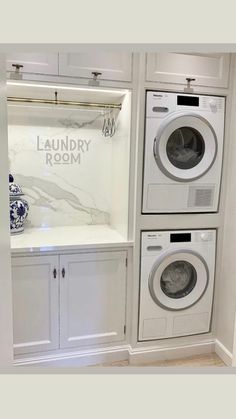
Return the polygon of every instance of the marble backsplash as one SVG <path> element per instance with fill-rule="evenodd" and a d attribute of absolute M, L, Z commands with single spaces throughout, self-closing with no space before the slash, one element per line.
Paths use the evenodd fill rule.
<path fill-rule="evenodd" d="M 21 107 L 9 111 L 9 130 L 8 128 L 10 170 L 14 177 L 16 182 L 21 185 L 30 206 L 30 213 L 25 227 L 47 227 L 71 225 L 98 224 L 110 224 L 111 199 L 112 147 L 111 139 L 104 138 L 101 133 L 102 121 L 101 115 L 97 115 L 92 112 L 78 112 L 71 114 L 61 109 L 59 116 L 51 115 L 51 110 L 43 111 L 27 108 L 23 111 Z"/>

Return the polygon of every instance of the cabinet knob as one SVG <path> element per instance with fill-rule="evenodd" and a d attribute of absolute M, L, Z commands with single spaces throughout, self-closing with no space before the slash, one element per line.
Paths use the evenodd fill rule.
<path fill-rule="evenodd" d="M 65 275 L 65 268 L 62 268 L 62 276 L 64 279 Z"/>
<path fill-rule="evenodd" d="M 57 277 L 57 272 L 56 268 L 54 268 L 53 272 L 53 276 L 55 280 Z"/>

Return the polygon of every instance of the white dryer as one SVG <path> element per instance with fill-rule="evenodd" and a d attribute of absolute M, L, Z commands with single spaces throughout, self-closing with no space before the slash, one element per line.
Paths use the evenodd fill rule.
<path fill-rule="evenodd" d="M 146 95 L 146 120 L 145 143 L 144 175 L 143 182 L 143 198 L 142 213 L 173 213 L 196 212 L 216 212 L 218 208 L 223 150 L 225 97 L 183 94 L 153 91 L 148 91 Z"/>
<path fill-rule="evenodd" d="M 156 231 L 142 232 L 141 237 L 142 254 L 141 261 L 140 294 L 139 319 L 139 341 L 145 341 L 182 336 L 204 333 L 210 330 L 214 283 L 215 252 L 216 242 L 216 230 L 178 230 L 176 231 Z"/>

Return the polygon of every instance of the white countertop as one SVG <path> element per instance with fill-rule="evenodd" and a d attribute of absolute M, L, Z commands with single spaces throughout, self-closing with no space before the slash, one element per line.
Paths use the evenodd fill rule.
<path fill-rule="evenodd" d="M 78 250 L 91 248 L 120 247 L 125 247 L 132 246 L 134 242 L 127 241 L 114 229 L 107 225 L 88 225 L 84 226 L 71 226 L 47 228 L 26 228 L 22 234 L 12 235 L 11 238 L 11 248 L 12 254 L 19 253 L 55 251 L 76 250 L 78 247 Z"/>

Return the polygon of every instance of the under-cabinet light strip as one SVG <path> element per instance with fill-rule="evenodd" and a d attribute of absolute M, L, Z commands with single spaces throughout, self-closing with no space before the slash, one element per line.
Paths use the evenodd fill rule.
<path fill-rule="evenodd" d="M 43 88 L 54 89 L 69 90 L 80 91 L 108 93 L 118 93 L 122 95 L 126 94 L 129 91 L 126 89 L 122 90 L 110 89 L 102 89 L 98 86 L 97 88 L 91 87 L 93 88 L 87 87 L 82 87 L 63 85 L 56 85 L 44 84 L 28 83 L 13 81 L 9 81 L 8 79 L 7 84 L 7 85 L 11 86 L 32 87 Z"/>

